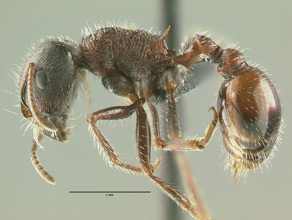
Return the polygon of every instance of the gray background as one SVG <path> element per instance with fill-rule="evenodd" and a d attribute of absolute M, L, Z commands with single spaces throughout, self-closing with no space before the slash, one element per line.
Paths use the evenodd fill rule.
<path fill-rule="evenodd" d="M 161 7 L 159 2 L 154 0 L 94 1 L 87 0 L 79 1 L 6 1 L 0 0 L 0 71 L 1 75 L 0 106 L 0 131 L 1 135 L 0 150 L 0 219 L 16 220 L 21 219 L 90 219 L 161 219 L 163 215 L 163 194 L 146 177 L 130 175 L 107 167 L 95 148 L 88 132 L 85 117 L 73 122 L 77 127 L 72 132 L 68 144 L 44 140 L 45 151 L 38 152 L 41 161 L 58 182 L 53 187 L 42 180 L 32 167 L 29 155 L 32 139 L 31 130 L 24 134 L 24 128 L 20 129 L 23 123 L 19 107 L 13 107 L 19 102 L 13 80 L 10 76 L 16 65 L 20 65 L 30 46 L 41 38 L 49 35 L 56 36 L 69 36 L 77 42 L 81 37 L 80 31 L 83 26 L 116 21 L 123 23 L 133 22 L 139 28 L 151 29 L 155 32 L 163 31 L 159 25 Z M 246 219 L 253 220 L 292 219 L 291 158 L 292 152 L 290 136 L 291 132 L 291 72 L 292 48 L 291 13 L 292 5 L 291 1 L 263 1 L 206 1 L 182 0 L 180 8 L 181 42 L 187 34 L 208 30 L 214 39 L 222 39 L 221 45 L 238 42 L 242 49 L 251 48 L 244 52 L 247 59 L 258 62 L 267 68 L 270 76 L 279 92 L 283 108 L 283 116 L 286 126 L 279 149 L 270 169 L 263 168 L 263 172 L 250 172 L 246 182 L 241 181 L 233 187 L 233 176 L 223 171 L 225 156 L 220 135 L 219 128 L 210 143 L 203 152 L 188 152 L 189 159 L 205 203 L 213 219 Z M 211 118 L 211 113 L 207 113 L 208 107 L 216 102 L 216 97 L 222 78 L 214 72 L 211 77 L 199 87 L 185 96 L 184 106 L 185 128 L 185 136 L 197 134 L 202 135 L 207 124 Z M 115 128 L 108 123 L 102 124 L 102 130 L 127 161 L 137 163 L 134 141 L 134 117 L 122 123 L 116 121 Z M 124 102 L 106 91 L 98 78 L 89 75 L 93 102 L 88 113 Z M 113 198 L 101 194 L 69 194 L 69 190 L 150 190 L 152 194 L 115 194 Z M 77 113 L 84 111 L 84 102 L 77 101 L 75 108 Z M 163 169 L 159 168 L 157 175 L 162 176 Z M 8 112 L 4 109 L 16 112 L 17 115 Z M 156 152 L 156 158 L 161 154 Z M 192 219 L 186 214 L 186 219 Z"/>

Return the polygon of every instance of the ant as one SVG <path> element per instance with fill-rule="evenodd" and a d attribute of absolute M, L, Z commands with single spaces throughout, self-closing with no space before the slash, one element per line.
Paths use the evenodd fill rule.
<path fill-rule="evenodd" d="M 256 67 L 249 65 L 240 51 L 230 48 L 223 49 L 208 37 L 202 34 L 194 35 L 191 43 L 183 53 L 179 54 L 167 48 L 165 40 L 170 30 L 170 26 L 162 35 L 153 34 L 146 31 L 135 29 L 126 29 L 118 27 L 106 27 L 85 34 L 79 44 L 65 38 L 48 38 L 37 44 L 29 54 L 22 68 L 19 85 L 21 108 L 24 117 L 29 119 L 33 126 L 34 139 L 31 154 L 32 163 L 42 178 L 50 184 L 55 184 L 54 178 L 43 168 L 36 154 L 37 147 L 44 136 L 63 142 L 67 140 L 70 129 L 67 125 L 68 113 L 78 93 L 78 89 L 82 83 L 89 83 L 84 79 L 86 70 L 100 77 L 103 85 L 107 90 L 119 96 L 125 97 L 131 101 L 131 105 L 123 106 L 116 106 L 100 110 L 89 115 L 87 121 L 94 138 L 99 144 L 108 163 L 113 166 L 124 170 L 146 175 L 171 199 L 190 214 L 193 218 L 206 219 L 194 206 L 188 198 L 163 180 L 154 175 L 155 170 L 162 160 L 157 160 L 154 165 L 150 162 L 152 139 L 157 149 L 167 151 L 180 151 L 201 150 L 210 140 L 219 119 L 224 145 L 228 153 L 230 169 L 234 169 L 234 182 L 238 171 L 256 168 L 270 159 L 277 139 L 281 122 L 281 105 L 274 85 L 263 71 Z M 212 105 L 213 119 L 207 126 L 204 136 L 185 140 L 181 135 L 176 100 L 182 92 L 186 93 L 193 88 L 191 85 L 190 68 L 201 62 L 208 62 L 217 65 L 217 71 L 225 78 L 220 89 L 217 104 L 217 110 Z M 102 120 L 117 120 L 129 117 L 136 112 L 136 141 L 140 165 L 138 166 L 122 162 L 113 148 L 97 127 L 97 123 Z M 155 104 L 161 102 L 167 103 L 167 133 L 169 137 L 168 143 L 160 137 L 159 117 Z M 149 123 L 148 116 L 145 110 L 145 106 L 149 107 L 152 123 Z"/>

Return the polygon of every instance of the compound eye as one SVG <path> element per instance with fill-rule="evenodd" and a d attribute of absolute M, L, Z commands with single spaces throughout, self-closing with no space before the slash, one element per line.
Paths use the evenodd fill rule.
<path fill-rule="evenodd" d="M 39 87 L 37 88 L 44 89 L 47 87 L 48 83 L 48 78 L 47 80 L 46 72 L 42 70 L 40 70 L 36 72 L 35 80 L 36 84 Z"/>

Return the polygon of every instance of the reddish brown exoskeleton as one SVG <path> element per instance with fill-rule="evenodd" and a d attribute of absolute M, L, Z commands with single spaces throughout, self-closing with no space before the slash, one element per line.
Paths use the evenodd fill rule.
<path fill-rule="evenodd" d="M 100 28 L 84 36 L 79 45 L 69 40 L 52 38 L 40 42 L 32 51 L 24 64 L 19 84 L 21 107 L 24 117 L 29 118 L 34 126 L 34 142 L 31 154 L 33 164 L 42 177 L 48 182 L 54 184 L 54 179 L 40 164 L 36 154 L 37 145 L 44 135 L 59 141 L 66 141 L 69 131 L 67 124 L 68 112 L 76 96 L 79 86 L 84 80 L 84 69 L 100 77 L 105 88 L 115 94 L 129 99 L 133 103 L 127 106 L 115 106 L 92 113 L 88 118 L 89 127 L 92 131 L 94 138 L 98 141 L 109 164 L 126 170 L 145 174 L 170 198 L 195 218 L 204 219 L 209 218 L 197 208 L 197 204 L 191 203 L 188 197 L 182 194 L 163 180 L 154 175 L 155 168 L 159 165 L 160 159 L 153 166 L 150 161 L 151 137 L 153 136 L 155 145 L 158 149 L 168 151 L 182 151 L 203 149 L 210 139 L 216 126 L 219 117 L 223 139 L 230 159 L 230 168 L 236 170 L 253 169 L 269 158 L 278 135 L 281 119 L 281 107 L 277 93 L 273 85 L 266 75 L 260 70 L 247 64 L 239 51 L 229 48 L 223 49 L 204 35 L 195 35 L 189 48 L 179 55 L 175 51 L 168 49 L 164 41 L 170 29 L 166 30 L 163 35 L 157 35 L 141 30 L 126 29 L 115 27 Z M 225 78 L 219 93 L 217 111 L 211 106 L 214 116 L 212 121 L 207 127 L 204 137 L 200 137 L 184 140 L 181 135 L 176 104 L 176 98 L 181 94 L 187 92 L 195 87 L 189 69 L 197 63 L 204 61 L 216 64 L 218 72 Z M 136 140 L 140 165 L 138 166 L 126 163 L 120 160 L 113 148 L 96 126 L 97 122 L 101 120 L 117 120 L 130 117 L 134 112 L 137 116 L 136 129 Z M 155 106 L 156 102 L 167 102 L 167 132 L 170 139 L 168 143 L 161 139 L 159 129 L 159 117 Z M 144 109 L 146 104 L 150 110 L 152 121 L 151 125 Z"/>

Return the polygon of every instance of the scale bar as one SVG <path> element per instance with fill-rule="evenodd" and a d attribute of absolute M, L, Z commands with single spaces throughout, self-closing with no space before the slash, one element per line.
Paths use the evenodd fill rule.
<path fill-rule="evenodd" d="M 128 194 L 132 194 L 147 193 L 151 193 L 151 191 L 69 191 L 69 193 L 82 194 L 91 194 L 98 193 L 96 194 L 101 193 L 109 193 L 116 194 L 121 193 Z"/>

